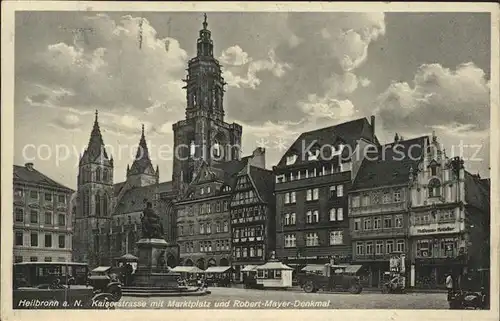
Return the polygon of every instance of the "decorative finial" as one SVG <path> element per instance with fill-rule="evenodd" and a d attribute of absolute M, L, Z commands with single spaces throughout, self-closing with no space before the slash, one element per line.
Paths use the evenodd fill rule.
<path fill-rule="evenodd" d="M 98 111 L 96 108 L 95 115 L 95 122 L 99 121 L 98 120 Z"/>
<path fill-rule="evenodd" d="M 144 124 L 142 124 L 142 136 L 144 136 Z"/>
<path fill-rule="evenodd" d="M 207 15 L 205 12 L 204 15 L 203 29 L 207 29 L 207 24 L 208 26 L 207 19 Z"/>

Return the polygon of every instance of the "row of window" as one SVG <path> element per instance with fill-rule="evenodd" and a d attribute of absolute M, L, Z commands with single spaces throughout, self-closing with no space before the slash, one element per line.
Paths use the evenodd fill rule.
<path fill-rule="evenodd" d="M 259 207 L 258 206 L 255 206 L 251 207 L 245 207 L 234 210 L 231 211 L 231 218 L 234 219 L 245 218 L 252 217 L 256 217 L 260 215 Z"/>
<path fill-rule="evenodd" d="M 318 160 L 318 158 L 320 154 L 320 152 L 324 152 L 323 148 L 325 147 L 329 148 L 329 152 L 330 156 L 337 156 L 341 154 L 344 148 L 344 144 L 339 144 L 339 145 L 335 147 L 326 145 L 320 148 L 316 148 L 312 150 L 307 151 L 307 160 L 309 161 Z M 296 161 L 298 157 L 299 156 L 294 154 L 292 155 L 288 155 L 286 158 L 286 165 L 293 165 Z"/>
<path fill-rule="evenodd" d="M 306 201 L 315 201 L 319 199 L 319 188 L 312 188 L 314 189 L 310 189 L 306 190 Z M 343 185 L 333 185 L 335 186 L 330 186 L 330 197 L 342 197 L 344 196 L 343 189 Z M 286 193 L 285 194 L 284 203 L 287 204 L 291 204 L 296 203 L 296 192 L 288 192 Z"/>
<path fill-rule="evenodd" d="M 111 176 L 111 171 L 106 168 L 102 169 L 98 167 L 95 172 L 93 172 L 89 169 L 82 169 L 81 174 L 81 178 L 80 176 L 81 183 L 93 182 L 102 182 L 106 183 L 110 180 Z"/>
<path fill-rule="evenodd" d="M 227 221 L 223 221 L 225 222 L 215 222 L 215 233 L 229 232 L 229 225 Z M 212 224 L 210 223 L 200 223 L 199 226 L 199 234 L 211 234 L 212 232 Z M 178 228 L 178 236 L 190 235 L 194 235 L 194 224 L 189 224 L 187 234 L 184 233 L 184 226 L 180 225 Z"/>
<path fill-rule="evenodd" d="M 15 256 L 14 259 L 14 263 L 20 263 L 24 261 L 24 260 L 23 256 Z M 38 257 L 34 256 L 32 256 L 28 258 L 30 262 L 39 262 Z M 44 262 L 53 262 L 53 258 L 51 257 L 44 257 Z M 56 262 L 66 262 L 66 259 L 63 257 L 58 257 L 56 260 Z"/>
<path fill-rule="evenodd" d="M 276 183 L 284 183 L 288 181 L 292 181 L 304 179 L 313 178 L 320 176 L 324 176 L 341 172 L 345 170 L 351 170 L 346 168 L 344 169 L 343 166 L 333 165 L 333 163 L 329 169 L 324 166 L 320 169 L 315 168 L 311 170 L 307 169 L 303 171 L 292 172 L 288 175 L 282 174 L 276 176 Z"/>
<path fill-rule="evenodd" d="M 217 213 L 221 212 L 221 205 L 222 205 L 222 211 L 227 211 L 228 209 L 228 202 L 223 200 L 222 204 L 220 203 L 222 202 L 211 203 L 207 203 L 196 205 L 186 207 L 185 212 L 190 213 L 192 213 L 196 215 L 199 214 L 204 214 Z"/>
<path fill-rule="evenodd" d="M 200 241 L 198 245 L 199 245 L 199 252 L 225 251 L 229 251 L 230 249 L 230 241 L 228 240 L 219 240 L 215 241 Z M 190 253 L 197 252 L 195 248 L 196 244 L 195 242 L 187 242 L 185 243 L 184 244 L 184 249 L 186 253 Z M 211 246 L 214 245 L 214 247 Z"/>
<path fill-rule="evenodd" d="M 361 196 L 357 195 L 352 197 L 351 204 L 353 208 L 359 207 L 363 207 L 373 205 L 383 204 L 398 203 L 402 201 L 402 197 L 401 190 L 398 189 L 392 192 L 385 192 L 381 195 L 377 193 L 371 195 L 363 195 Z"/>
<path fill-rule="evenodd" d="M 39 232 L 30 232 L 30 247 L 39 247 Z M 24 233 L 21 231 L 15 231 L 15 246 L 24 246 Z M 44 236 L 44 243 L 43 243 L 45 248 L 53 248 L 53 235 L 46 233 Z M 66 235 L 60 234 L 58 237 L 58 248 L 66 248 Z"/>
<path fill-rule="evenodd" d="M 383 217 L 370 217 L 362 219 L 358 218 L 354 219 L 354 231 L 367 230 L 373 230 L 393 228 L 403 228 L 403 215 L 396 215 L 394 216 L 387 216 Z M 363 222 L 363 225 L 360 224 Z"/>
<path fill-rule="evenodd" d="M 329 236 L 329 245 L 340 245 L 344 244 L 343 231 L 330 231 Z M 319 245 L 319 234 L 315 232 L 305 233 L 306 246 L 311 247 Z M 297 246 L 296 241 L 296 233 L 289 233 L 284 235 L 284 248 L 292 248 Z"/>
<path fill-rule="evenodd" d="M 455 238 L 447 238 L 443 239 L 429 239 L 417 240 L 416 247 L 416 256 L 423 258 L 431 257 L 438 258 L 449 257 L 453 257 L 457 255 L 458 251 L 458 240 Z"/>
<path fill-rule="evenodd" d="M 252 237 L 260 237 L 262 236 L 263 228 L 262 226 L 257 226 L 255 227 L 251 227 L 233 228 L 233 238 L 237 239 L 241 238 Z"/>
<path fill-rule="evenodd" d="M 45 192 L 44 195 L 44 200 L 48 202 L 52 202 L 53 200 L 57 198 L 57 202 L 62 204 L 66 204 L 66 195 L 60 194 L 55 196 L 57 197 L 55 198 L 54 197 L 53 193 L 49 193 Z M 14 191 L 14 196 L 17 197 L 24 197 L 24 189 L 20 188 L 15 188 Z M 39 194 L 41 194 L 37 191 L 31 190 L 29 195 L 31 199 L 39 199 Z"/>
<path fill-rule="evenodd" d="M 413 219 L 414 225 L 426 225 L 430 224 L 434 222 L 444 222 L 453 221 L 456 219 L 456 215 L 454 211 L 452 210 L 450 211 L 442 211 L 430 213 L 416 214 Z"/>
<path fill-rule="evenodd" d="M 356 255 L 378 255 L 391 254 L 395 250 L 399 252 L 405 252 L 405 240 L 385 240 L 387 241 L 381 240 L 376 241 L 357 241 L 355 247 L 355 251 Z"/>
<path fill-rule="evenodd" d="M 43 221 L 39 219 L 39 212 L 36 210 L 30 210 L 30 216 L 29 223 L 36 224 L 40 223 L 42 224 L 51 225 L 66 226 L 66 218 L 65 214 L 59 214 L 56 216 L 54 216 L 53 212 L 45 212 Z M 21 223 L 25 222 L 25 214 L 23 208 L 16 208 L 14 217 L 15 222 Z M 57 225 L 55 222 L 55 217 L 57 217 Z"/>
<path fill-rule="evenodd" d="M 248 258 L 246 257 L 253 258 L 262 258 L 263 254 L 263 246 L 251 246 L 249 247 L 235 247 L 233 250 L 233 257 L 240 258 Z"/>
<path fill-rule="evenodd" d="M 252 189 L 248 191 L 236 193 L 233 198 L 231 204 L 234 206 L 246 204 L 251 204 L 256 203 L 259 201 L 257 196 Z"/>
<path fill-rule="evenodd" d="M 95 216 L 108 216 L 109 212 L 109 206 L 110 202 L 108 194 L 98 194 L 94 195 L 95 209 Z M 83 192 L 82 199 L 83 215 L 87 216 L 91 214 L 91 207 L 92 197 L 89 191 L 86 190 Z"/>
<path fill-rule="evenodd" d="M 329 221 L 333 222 L 336 221 L 343 221 L 344 217 L 343 208 L 331 208 L 329 212 Z M 318 210 L 311 210 L 306 212 L 306 224 L 314 224 L 320 222 L 320 216 Z M 283 216 L 283 224 L 286 226 L 296 225 L 296 213 L 285 213 Z"/>

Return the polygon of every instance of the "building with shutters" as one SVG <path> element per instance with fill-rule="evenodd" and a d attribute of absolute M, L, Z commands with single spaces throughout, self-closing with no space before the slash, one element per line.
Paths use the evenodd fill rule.
<path fill-rule="evenodd" d="M 53 262 L 69 262 L 72 258 L 72 249 L 73 223 L 69 208 L 70 198 L 73 190 L 57 182 L 34 168 L 34 163 L 28 163 L 23 166 L 14 165 L 13 172 L 13 209 L 14 241 L 13 250 L 14 262 L 38 261 Z"/>

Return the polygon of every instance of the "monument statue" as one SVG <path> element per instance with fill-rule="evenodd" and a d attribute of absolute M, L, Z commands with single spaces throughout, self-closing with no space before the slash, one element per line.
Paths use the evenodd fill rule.
<path fill-rule="evenodd" d="M 152 202 L 146 202 L 146 207 L 143 212 L 143 215 L 141 219 L 142 227 L 142 238 L 149 239 L 163 239 L 164 235 L 164 231 L 159 215 L 155 213 L 152 207 Z"/>

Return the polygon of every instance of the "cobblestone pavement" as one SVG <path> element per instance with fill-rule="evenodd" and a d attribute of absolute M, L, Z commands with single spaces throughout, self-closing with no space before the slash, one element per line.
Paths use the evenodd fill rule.
<path fill-rule="evenodd" d="M 385 294 L 374 292 L 368 292 L 357 295 L 346 293 L 308 293 L 293 291 L 265 290 L 259 290 L 235 288 L 210 288 L 211 294 L 206 296 L 196 297 L 139 298 L 135 297 L 123 297 L 117 308 L 138 308 L 137 304 L 141 304 L 143 308 L 163 309 L 170 308 L 196 308 L 200 309 L 207 308 L 231 308 L 235 309 L 242 308 L 256 309 L 261 308 L 283 308 L 294 309 L 301 308 L 360 309 L 448 309 L 448 304 L 446 300 L 446 294 L 438 293 Z"/>

